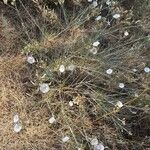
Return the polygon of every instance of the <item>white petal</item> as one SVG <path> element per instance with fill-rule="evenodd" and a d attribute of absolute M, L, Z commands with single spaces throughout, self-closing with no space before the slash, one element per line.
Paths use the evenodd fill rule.
<path fill-rule="evenodd" d="M 120 18 L 120 14 L 115 14 L 114 13 L 113 18 L 117 19 Z"/>
<path fill-rule="evenodd" d="M 109 0 L 107 0 L 106 3 L 107 5 L 111 5 L 111 1 Z"/>
<path fill-rule="evenodd" d="M 96 47 L 92 47 L 94 48 L 90 49 L 90 51 L 93 55 L 97 54 L 97 50 L 98 51 Z"/>
<path fill-rule="evenodd" d="M 93 146 L 98 144 L 98 140 L 99 139 L 95 138 L 91 140 L 91 145 L 93 145 Z"/>
<path fill-rule="evenodd" d="M 42 84 L 40 84 L 40 91 L 43 93 L 47 93 L 50 89 L 48 84 L 44 83 Z"/>
<path fill-rule="evenodd" d="M 149 67 L 145 67 L 144 70 L 147 74 L 148 73 L 150 72 L 150 68 Z"/>
<path fill-rule="evenodd" d="M 119 88 L 124 88 L 125 87 L 124 83 L 119 83 Z"/>
<path fill-rule="evenodd" d="M 62 142 L 64 142 L 64 143 L 68 141 L 70 138 L 68 136 L 64 136 L 66 137 L 62 138 Z"/>
<path fill-rule="evenodd" d="M 109 69 L 105 72 L 110 75 L 111 74 L 113 73 L 113 70 L 111 69 Z"/>
<path fill-rule="evenodd" d="M 94 150 L 104 150 L 105 148 L 102 144 L 98 144 L 94 146 Z"/>
<path fill-rule="evenodd" d="M 133 72 L 137 72 L 137 69 L 133 69 Z"/>
<path fill-rule="evenodd" d="M 103 17 L 101 16 L 97 16 L 95 20 L 98 21 Z"/>
<path fill-rule="evenodd" d="M 99 6 L 98 5 L 97 1 L 93 1 L 93 7 Z"/>
<path fill-rule="evenodd" d="M 49 123 L 52 124 L 57 120 L 53 117 L 52 116 L 49 120 Z"/>
<path fill-rule="evenodd" d="M 33 56 L 29 56 L 27 57 L 27 61 L 30 65 L 31 64 L 35 63 L 35 58 Z"/>
<path fill-rule="evenodd" d="M 59 70 L 62 74 L 65 70 L 65 66 L 63 65 L 61 65 L 59 69 Z"/>
<path fill-rule="evenodd" d="M 68 66 L 68 70 L 73 71 L 75 69 L 75 65 L 72 64 Z"/>
<path fill-rule="evenodd" d="M 87 0 L 88 2 L 92 2 L 92 0 Z"/>
<path fill-rule="evenodd" d="M 13 120 L 14 124 L 15 123 L 19 122 L 19 117 L 16 113 L 16 115 L 14 115 Z"/>
<path fill-rule="evenodd" d="M 125 31 L 124 34 L 124 36 L 128 36 L 129 35 L 128 31 Z"/>
<path fill-rule="evenodd" d="M 21 131 L 22 127 L 21 123 L 16 123 L 14 126 L 14 131 L 17 133 Z"/>
<path fill-rule="evenodd" d="M 93 43 L 93 46 L 96 47 L 101 43 L 98 41 L 97 41 Z"/>
<path fill-rule="evenodd" d="M 121 101 L 118 101 L 116 104 L 116 106 L 120 108 L 124 106 L 123 105 Z"/>
<path fill-rule="evenodd" d="M 73 101 L 69 101 L 69 106 L 73 107 L 72 106 L 74 105 Z"/>

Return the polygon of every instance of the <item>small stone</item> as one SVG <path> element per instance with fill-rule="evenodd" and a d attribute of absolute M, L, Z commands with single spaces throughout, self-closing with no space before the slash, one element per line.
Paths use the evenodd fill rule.
<path fill-rule="evenodd" d="M 21 131 L 22 127 L 21 123 L 16 123 L 14 126 L 14 132 L 19 133 Z"/>
<path fill-rule="evenodd" d="M 70 138 L 68 136 L 64 136 L 66 137 L 62 138 L 62 142 L 64 142 L 64 143 L 68 141 L 69 141 Z"/>
<path fill-rule="evenodd" d="M 124 83 L 119 83 L 119 88 L 124 88 L 125 87 Z"/>
<path fill-rule="evenodd" d="M 111 69 L 109 69 L 105 72 L 110 75 L 111 74 L 113 73 L 113 70 Z"/>
<path fill-rule="evenodd" d="M 99 139 L 95 138 L 91 140 L 91 145 L 93 145 L 93 146 L 98 144 L 98 140 Z"/>
<path fill-rule="evenodd" d="M 73 101 L 69 101 L 69 106 L 73 107 L 72 106 L 74 105 Z"/>
<path fill-rule="evenodd" d="M 96 47 L 101 43 L 98 41 L 97 41 L 93 43 L 93 46 Z"/>
<path fill-rule="evenodd" d="M 49 119 L 49 123 L 52 124 L 57 120 L 54 118 L 54 116 L 50 118 Z"/>
<path fill-rule="evenodd" d="M 150 72 L 150 68 L 149 67 L 145 67 L 144 70 L 147 74 L 148 73 Z"/>
<path fill-rule="evenodd" d="M 14 124 L 15 123 L 19 122 L 19 117 L 16 113 L 16 115 L 14 115 L 13 120 Z"/>
<path fill-rule="evenodd" d="M 120 14 L 115 14 L 114 13 L 113 18 L 117 19 L 120 18 Z"/>
<path fill-rule="evenodd" d="M 92 2 L 92 0 L 87 0 L 88 2 Z"/>
<path fill-rule="evenodd" d="M 121 101 L 118 101 L 116 104 L 117 107 L 119 108 L 123 107 L 123 105 Z"/>
<path fill-rule="evenodd" d="M 59 69 L 59 70 L 61 73 L 65 72 L 65 66 L 63 65 L 61 65 Z"/>
<path fill-rule="evenodd" d="M 94 146 L 94 150 L 104 150 L 106 148 L 100 143 Z"/>
<path fill-rule="evenodd" d="M 31 64 L 35 63 L 35 58 L 33 56 L 29 56 L 27 57 L 27 61 L 30 65 Z"/>
<path fill-rule="evenodd" d="M 44 83 L 42 84 L 40 84 L 40 91 L 43 93 L 47 93 L 50 89 L 48 84 Z"/>
<path fill-rule="evenodd" d="M 95 20 L 98 21 L 102 19 L 102 16 L 97 16 Z"/>

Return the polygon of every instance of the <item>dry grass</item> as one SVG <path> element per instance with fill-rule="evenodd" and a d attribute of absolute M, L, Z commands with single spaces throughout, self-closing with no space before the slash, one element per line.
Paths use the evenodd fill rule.
<path fill-rule="evenodd" d="M 150 121 L 149 114 L 149 101 L 150 97 L 149 88 L 149 73 L 144 72 L 144 67 L 149 66 L 149 29 L 146 25 L 140 24 L 136 24 L 135 13 L 132 9 L 127 10 L 119 4 L 112 6 L 112 14 L 116 12 L 121 14 L 122 18 L 112 22 L 111 26 L 107 25 L 107 21 L 104 17 L 102 21 L 95 21 L 95 17 L 99 15 L 99 11 L 105 10 L 105 7 L 92 9 L 85 1 L 72 3 L 65 3 L 62 8 L 57 4 L 53 10 L 46 10 L 43 5 L 42 1 L 33 1 L 30 7 L 28 2 L 18 0 L 17 7 L 7 5 L 5 10 L 4 4 L 0 3 L 0 8 L 4 9 L 5 13 L 1 12 L 0 31 L 1 29 L 0 38 L 2 51 L 0 57 L 0 106 L 1 110 L 0 117 L 0 149 L 5 150 L 21 150 L 25 149 L 30 150 L 57 150 L 75 150 L 79 148 L 82 150 L 92 150 L 93 148 L 90 142 L 91 138 L 95 137 L 109 150 L 117 150 L 124 149 L 126 150 L 139 149 L 149 150 L 149 125 Z M 16 113 L 19 115 L 23 128 L 18 134 L 13 131 L 13 117 Z M 44 83 L 49 84 L 50 89 L 48 93 L 44 94 L 39 90 L 39 84 Z M 13 10 L 16 19 L 19 15 L 19 20 L 25 24 L 22 27 L 16 20 L 16 26 L 12 22 L 10 10 Z M 98 40 L 102 43 L 97 47 L 97 53 L 93 55 L 89 50 L 92 48 L 92 43 Z M 36 61 L 34 64 L 27 64 L 26 57 L 32 54 Z M 51 116 L 56 117 L 56 122 L 51 125 L 48 121 Z M 64 73 L 60 73 L 59 69 L 60 65 L 64 65 L 66 69 Z M 117 101 L 124 103 L 122 109 L 115 106 Z M 69 136 L 70 140 L 64 144 L 62 141 L 62 137 Z M 107 75 L 106 70 L 110 68 L 113 69 L 112 75 Z M 124 82 L 126 88 L 120 89 L 117 85 Z M 68 70 L 67 67 L 72 64 L 76 67 L 72 71 Z M 79 13 L 70 10 L 70 6 L 74 7 Z M 129 36 L 125 37 L 123 35 L 126 30 L 129 32 Z M 38 11 L 32 16 L 32 11 L 34 7 Z M 15 41 L 21 37 L 21 44 Z M 73 106 L 69 106 L 69 101 L 73 101 Z M 4 19 L 8 24 L 4 26 Z M 105 16 L 109 20 L 109 14 Z M 136 73 L 133 69 L 137 69 Z M 53 20 L 49 21 L 50 17 Z"/>

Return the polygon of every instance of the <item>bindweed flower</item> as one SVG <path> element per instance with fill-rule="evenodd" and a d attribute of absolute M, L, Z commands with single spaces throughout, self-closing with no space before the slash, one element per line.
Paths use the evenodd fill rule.
<path fill-rule="evenodd" d="M 133 72 L 137 72 L 137 69 L 133 69 Z"/>
<path fill-rule="evenodd" d="M 98 15 L 100 16 L 97 16 L 95 20 L 98 21 L 102 19 L 102 16 Z"/>
<path fill-rule="evenodd" d="M 14 132 L 19 133 L 22 129 L 22 124 L 20 123 L 15 123 L 14 126 Z"/>
<path fill-rule="evenodd" d="M 88 2 L 92 2 L 94 0 L 87 0 Z"/>
<path fill-rule="evenodd" d="M 104 150 L 106 148 L 100 143 L 94 146 L 94 150 Z"/>
<path fill-rule="evenodd" d="M 16 115 L 14 115 L 13 120 L 14 124 L 15 123 L 19 122 L 19 117 L 16 113 Z"/>
<path fill-rule="evenodd" d="M 124 88 L 125 87 L 124 83 L 119 83 L 119 88 Z"/>
<path fill-rule="evenodd" d="M 123 106 L 122 102 L 120 101 L 119 100 L 116 104 L 116 105 L 118 108 L 122 108 Z"/>
<path fill-rule="evenodd" d="M 124 36 L 128 36 L 129 35 L 128 31 L 125 31 L 124 34 Z"/>
<path fill-rule="evenodd" d="M 35 63 L 35 58 L 33 56 L 29 56 L 27 57 L 27 61 L 30 65 L 31 64 Z"/>
<path fill-rule="evenodd" d="M 120 18 L 120 14 L 115 14 L 114 13 L 113 18 L 117 19 Z"/>
<path fill-rule="evenodd" d="M 55 117 L 54 116 L 50 118 L 49 119 L 49 123 L 52 124 L 56 121 Z"/>
<path fill-rule="evenodd" d="M 68 141 L 69 141 L 70 138 L 67 136 L 66 136 L 62 138 L 62 142 L 64 143 Z"/>
<path fill-rule="evenodd" d="M 91 140 L 91 145 L 92 145 L 94 146 L 98 144 L 98 139 L 96 138 L 92 139 Z"/>
<path fill-rule="evenodd" d="M 40 84 L 40 91 L 43 93 L 47 93 L 50 89 L 48 84 L 46 83 L 42 83 L 44 84 Z"/>
<path fill-rule="evenodd" d="M 93 43 L 93 46 L 96 47 L 101 43 L 98 41 L 97 41 Z"/>
<path fill-rule="evenodd" d="M 73 71 L 75 69 L 75 65 L 71 64 L 72 65 L 69 65 L 67 69 L 71 71 Z"/>
<path fill-rule="evenodd" d="M 59 70 L 61 73 L 65 72 L 65 66 L 63 65 L 62 64 L 59 68 Z"/>
<path fill-rule="evenodd" d="M 93 55 L 97 54 L 97 50 L 98 51 L 96 47 L 92 47 L 94 48 L 90 49 L 90 51 Z"/>
<path fill-rule="evenodd" d="M 149 67 L 145 67 L 144 70 L 147 74 L 148 73 L 150 72 L 150 68 Z"/>
<path fill-rule="evenodd" d="M 73 107 L 72 106 L 74 105 L 73 101 L 69 101 L 69 106 Z"/>
<path fill-rule="evenodd" d="M 93 1 L 93 3 L 92 3 L 94 8 L 98 6 L 98 5 L 97 1 Z"/>
<path fill-rule="evenodd" d="M 107 5 L 111 5 L 111 1 L 109 0 L 107 0 L 106 3 Z"/>
<path fill-rule="evenodd" d="M 106 73 L 110 75 L 114 72 L 113 71 L 112 69 L 108 69 L 107 71 L 106 69 Z"/>

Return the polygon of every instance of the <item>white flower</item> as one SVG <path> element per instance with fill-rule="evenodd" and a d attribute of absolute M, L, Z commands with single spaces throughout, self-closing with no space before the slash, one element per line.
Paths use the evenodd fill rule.
<path fill-rule="evenodd" d="M 14 132 L 18 133 L 19 132 L 21 131 L 22 127 L 21 123 L 16 123 L 14 126 Z"/>
<path fill-rule="evenodd" d="M 98 21 L 103 17 L 99 15 L 100 16 L 97 16 L 95 20 Z"/>
<path fill-rule="evenodd" d="M 3 0 L 4 4 L 7 4 L 8 2 L 8 0 Z"/>
<path fill-rule="evenodd" d="M 54 116 L 50 118 L 49 119 L 49 123 L 52 124 L 56 121 L 55 117 Z"/>
<path fill-rule="evenodd" d="M 92 5 L 93 3 L 93 7 L 99 6 L 98 5 L 97 1 L 93 1 Z"/>
<path fill-rule="evenodd" d="M 94 150 L 104 150 L 105 149 L 103 145 L 100 143 L 94 146 Z"/>
<path fill-rule="evenodd" d="M 87 0 L 88 2 L 92 2 L 92 0 Z"/>
<path fill-rule="evenodd" d="M 138 93 L 135 93 L 134 95 L 135 97 L 139 97 Z"/>
<path fill-rule="evenodd" d="M 124 88 L 125 87 L 124 83 L 119 83 L 119 88 Z"/>
<path fill-rule="evenodd" d="M 91 145 L 93 145 L 93 146 L 98 144 L 98 139 L 96 138 L 92 139 L 91 140 Z"/>
<path fill-rule="evenodd" d="M 65 66 L 63 65 L 61 65 L 59 69 L 59 70 L 62 74 L 65 70 Z"/>
<path fill-rule="evenodd" d="M 120 14 L 115 14 L 114 13 L 113 18 L 117 19 L 120 18 Z"/>
<path fill-rule="evenodd" d="M 148 73 L 150 72 L 150 68 L 149 67 L 145 67 L 144 70 L 147 74 Z"/>
<path fill-rule="evenodd" d="M 137 72 L 137 69 L 133 69 L 133 72 Z"/>
<path fill-rule="evenodd" d="M 121 101 L 118 101 L 116 104 L 117 107 L 119 108 L 123 107 L 123 105 Z"/>
<path fill-rule="evenodd" d="M 101 43 L 98 41 L 97 41 L 93 43 L 93 46 L 96 47 Z"/>
<path fill-rule="evenodd" d="M 111 73 L 112 75 L 113 71 L 112 69 L 108 69 L 107 71 L 106 69 L 106 73 L 110 75 Z"/>
<path fill-rule="evenodd" d="M 71 106 L 72 107 L 74 103 L 72 102 L 74 101 L 69 101 L 69 106 Z"/>
<path fill-rule="evenodd" d="M 128 36 L 129 35 L 128 31 L 125 31 L 124 34 L 124 36 Z"/>
<path fill-rule="evenodd" d="M 16 115 L 14 115 L 13 120 L 14 124 L 15 123 L 19 122 L 19 117 L 16 113 Z"/>
<path fill-rule="evenodd" d="M 106 3 L 107 5 L 111 5 L 111 1 L 109 0 L 107 0 Z"/>
<path fill-rule="evenodd" d="M 44 83 L 42 84 L 40 84 L 40 91 L 43 93 L 47 93 L 50 89 L 48 84 Z"/>
<path fill-rule="evenodd" d="M 71 71 L 73 71 L 75 69 L 75 65 L 71 64 L 72 65 L 69 65 L 67 69 Z"/>
<path fill-rule="evenodd" d="M 93 55 L 97 54 L 97 50 L 98 51 L 96 47 L 92 47 L 94 48 L 90 49 L 90 51 Z"/>
<path fill-rule="evenodd" d="M 62 142 L 64 142 L 64 143 L 68 141 L 70 138 L 67 136 L 66 136 L 62 138 Z"/>
<path fill-rule="evenodd" d="M 35 63 L 35 58 L 33 56 L 29 56 L 27 57 L 27 61 L 30 65 L 31 64 Z"/>

